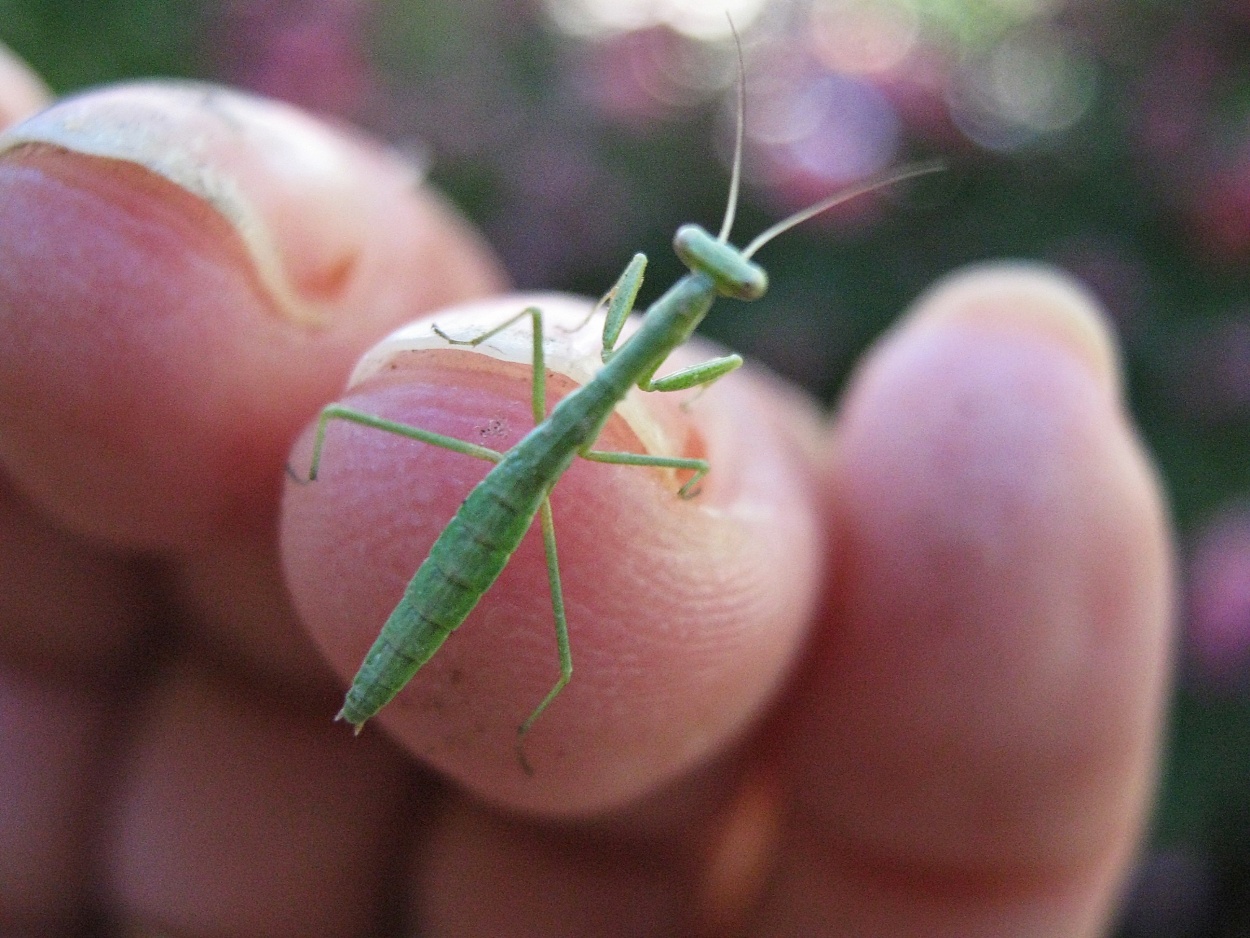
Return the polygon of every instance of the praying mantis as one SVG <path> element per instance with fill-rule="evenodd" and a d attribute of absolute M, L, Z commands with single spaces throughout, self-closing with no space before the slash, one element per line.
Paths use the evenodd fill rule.
<path fill-rule="evenodd" d="M 573 669 L 550 497 L 553 488 L 576 458 L 611 464 L 684 470 L 692 474 L 676 493 L 682 498 L 691 498 L 710 467 L 705 459 L 595 449 L 596 440 L 615 409 L 634 385 L 646 392 L 669 392 L 706 387 L 738 368 L 744 361 L 738 354 L 720 356 L 661 377 L 656 375 L 670 354 L 689 339 L 719 297 L 754 302 L 766 293 L 769 278 L 751 257 L 774 237 L 835 206 L 875 189 L 941 169 L 934 163 L 913 165 L 834 194 L 771 226 L 740 250 L 729 243 L 741 182 L 745 90 L 739 77 L 736 139 L 730 187 L 722 224 L 716 238 L 694 223 L 680 226 L 673 239 L 674 251 L 689 270 L 646 310 L 637 329 L 618 348 L 618 341 L 643 281 L 647 257 L 638 252 L 594 310 L 606 308 L 600 368 L 590 381 L 566 395 L 547 414 L 542 310 L 531 306 L 472 339 L 452 339 L 435 326 L 434 331 L 450 345 L 473 347 L 528 318 L 532 326 L 532 430 L 511 448 L 500 451 L 336 404 L 327 406 L 317 419 L 308 482 L 317 478 L 328 423 L 340 419 L 494 463 L 492 470 L 475 486 L 435 541 L 360 666 L 336 718 L 352 724 L 356 732 L 405 686 L 467 617 L 501 573 L 536 518 L 540 524 L 551 596 L 560 672 L 555 684 L 517 728 L 517 755 L 523 770 L 531 772 L 522 748 L 525 735 L 571 680 Z"/>

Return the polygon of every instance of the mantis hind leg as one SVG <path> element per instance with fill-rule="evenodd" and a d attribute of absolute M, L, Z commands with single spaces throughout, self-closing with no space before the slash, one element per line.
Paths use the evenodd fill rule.
<path fill-rule="evenodd" d="M 313 450 L 307 479 L 300 478 L 287 465 L 287 474 L 298 483 L 314 482 L 317 477 L 328 424 L 333 420 L 341 420 L 380 430 L 447 449 L 451 451 L 497 463 L 502 459 L 503 454 L 495 450 L 448 436 L 384 418 L 338 404 L 331 404 L 322 410 L 317 422 Z"/>
<path fill-rule="evenodd" d="M 540 521 L 550 588 L 560 672 L 559 678 L 537 706 L 518 727 L 516 748 L 517 758 L 522 770 L 528 775 L 535 774 L 524 752 L 524 742 L 526 735 L 541 715 L 571 680 L 573 666 L 556 544 L 553 515 L 549 496 L 544 498 L 540 508 Z M 435 329 L 447 341 L 452 344 L 475 346 L 527 316 L 531 317 L 533 340 L 532 367 L 532 406 L 535 423 L 540 423 L 546 416 L 545 367 L 543 317 L 538 307 L 529 307 L 499 325 L 469 340 L 456 340 Z"/>
<path fill-rule="evenodd" d="M 540 519 L 554 615 L 557 647 L 560 669 L 560 677 L 544 698 L 518 728 L 517 747 L 517 759 L 527 775 L 535 774 L 524 753 L 525 736 L 540 716 L 570 681 L 573 669 L 561 581 L 556 546 L 553 516 L 549 496 L 543 500 L 540 510 Z"/>
<path fill-rule="evenodd" d="M 315 481 L 317 477 L 328 424 L 333 420 L 342 420 L 402 436 L 469 456 L 497 463 L 503 458 L 503 453 L 490 448 L 374 415 L 339 404 L 332 404 L 323 409 L 318 419 L 309 472 L 306 479 L 297 476 L 288 464 L 287 475 L 298 484 Z M 453 339 L 435 325 L 432 330 L 451 345 L 476 346 L 527 316 L 532 318 L 534 339 L 533 396 L 534 419 L 537 424 L 545 417 L 545 372 L 543 346 L 542 312 L 537 307 L 529 307 L 499 325 L 471 339 Z"/>

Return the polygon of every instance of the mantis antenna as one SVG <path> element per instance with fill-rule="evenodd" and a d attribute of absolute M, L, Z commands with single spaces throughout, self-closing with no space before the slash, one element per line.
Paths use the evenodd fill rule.
<path fill-rule="evenodd" d="M 821 213 L 875 189 L 889 186 L 908 179 L 940 171 L 946 167 L 940 160 L 906 166 L 901 169 L 872 177 L 859 184 L 835 193 L 797 212 L 769 227 L 750 242 L 740 253 L 743 258 L 748 259 L 769 241 Z M 741 38 L 731 18 L 727 15 L 736 50 L 738 70 L 735 141 L 729 192 L 723 219 L 716 241 L 722 244 L 727 244 L 735 218 L 740 192 L 744 142 L 745 110 L 745 66 Z"/>
<path fill-rule="evenodd" d="M 842 190 L 799 211 L 769 227 L 754 238 L 741 252 L 743 258 L 749 258 L 767 243 L 788 230 L 833 207 L 876 189 L 886 187 L 908 179 L 941 171 L 946 167 L 940 159 L 916 164 L 872 177 L 857 185 Z"/>
<path fill-rule="evenodd" d="M 722 244 L 727 243 L 735 217 L 740 188 L 745 118 L 745 70 L 744 59 L 740 37 L 732 21 L 727 14 L 737 53 L 738 75 L 737 90 L 736 133 L 730 187 L 724 218 L 717 239 Z"/>

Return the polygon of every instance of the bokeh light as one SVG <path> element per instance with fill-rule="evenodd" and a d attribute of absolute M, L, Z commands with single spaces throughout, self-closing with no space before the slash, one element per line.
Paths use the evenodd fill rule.
<path fill-rule="evenodd" d="M 1035 26 L 1005 35 L 983 54 L 970 56 L 955 71 L 947 88 L 947 101 L 957 125 L 972 142 L 991 150 L 1011 150 L 1043 141 L 1046 137 L 1068 131 L 1089 109 L 1096 93 L 1096 66 L 1075 37 L 1065 31 L 1043 26 Z"/>
<path fill-rule="evenodd" d="M 1190 559 L 1188 586 L 1187 648 L 1195 679 L 1201 682 L 1203 688 L 1227 693 L 1245 689 L 1250 683 L 1250 507 L 1244 504 L 1223 510 L 1200 534 Z"/>
<path fill-rule="evenodd" d="M 1056 23 L 1067 4 L 1059 0 L 778 0 L 765 4 L 762 0 L 729 9 L 746 46 L 750 106 L 748 168 L 751 181 L 772 191 L 773 201 L 783 210 L 875 173 L 902 158 L 907 118 L 925 113 L 936 135 L 956 133 L 967 143 L 994 153 L 1053 145 L 1081 121 L 1098 100 L 1098 63 L 1078 32 Z M 605 107 L 625 120 L 648 114 L 659 120 L 714 93 L 731 94 L 726 12 L 710 4 L 655 0 L 621 3 L 604 0 L 548 0 L 546 7 L 556 28 L 593 44 L 622 46 L 621 36 L 648 36 L 646 68 L 634 57 L 631 93 L 600 94 Z M 694 70 L 689 44 L 656 39 L 666 31 L 699 42 L 710 50 Z M 654 97 L 654 108 L 641 107 L 640 96 Z"/>
<path fill-rule="evenodd" d="M 708 3 L 703 0 L 546 0 L 547 9 L 555 22 L 568 33 L 584 37 L 596 37 L 663 26 L 689 37 L 707 40 L 723 40 L 730 35 L 730 18 L 738 29 L 747 29 L 767 4 L 768 0 L 724 0 L 718 3 Z"/>
<path fill-rule="evenodd" d="M 904 65 L 918 45 L 921 37 L 919 14 L 912 5 L 886 0 L 831 0 L 814 6 L 811 16 L 810 50 L 815 58 L 833 72 L 849 75 L 884 73 Z"/>

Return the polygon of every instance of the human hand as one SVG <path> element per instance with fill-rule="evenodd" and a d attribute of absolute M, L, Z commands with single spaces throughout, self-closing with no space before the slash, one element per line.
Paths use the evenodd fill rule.
<path fill-rule="evenodd" d="M 527 542 L 469 622 L 394 702 L 359 739 L 329 719 L 396 592 L 484 464 L 375 433 L 342 428 L 317 485 L 291 488 L 279 529 L 284 467 L 294 440 L 373 341 L 406 319 L 501 289 L 502 276 L 472 234 L 386 154 L 284 110 L 215 92 L 157 85 L 105 91 L 66 104 L 20 129 L 26 142 L 0 154 L 0 465 L 4 466 L 0 670 L 0 927 L 33 934 L 99 920 L 170 935 L 381 933 L 411 919 L 430 934 L 1048 935 L 1093 935 L 1103 927 L 1138 839 L 1151 792 L 1169 645 L 1170 556 L 1158 484 L 1124 415 L 1111 345 L 1085 296 L 1038 268 L 985 268 L 940 284 L 863 362 L 833 422 L 821 424 L 803 398 L 744 368 L 682 412 L 658 394 L 647 398 L 657 420 L 707 454 L 713 468 L 701 497 L 681 504 L 660 472 L 577 463 L 553 496 L 577 674 L 528 740 L 534 778 L 516 766 L 510 736 L 556 672 L 541 546 Z M 506 364 L 471 372 L 431 356 L 351 392 L 353 402 L 435 429 L 493 433 L 504 447 L 524 428 L 529 379 Z M 496 321 L 525 301 L 497 301 Z"/>

